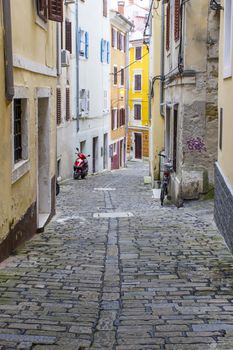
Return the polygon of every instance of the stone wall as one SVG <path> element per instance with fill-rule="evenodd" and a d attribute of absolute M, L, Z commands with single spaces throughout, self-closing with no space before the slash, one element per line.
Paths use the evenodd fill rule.
<path fill-rule="evenodd" d="M 216 223 L 228 246 L 233 252 L 233 193 L 227 184 L 224 178 L 219 169 L 218 165 L 216 165 L 215 170 L 215 211 L 214 215 Z"/>

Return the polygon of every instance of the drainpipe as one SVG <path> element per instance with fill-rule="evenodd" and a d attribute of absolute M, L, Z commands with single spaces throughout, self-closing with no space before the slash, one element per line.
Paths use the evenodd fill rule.
<path fill-rule="evenodd" d="M 164 0 L 162 1 L 161 18 L 161 60 L 160 65 L 161 77 L 164 77 L 164 35 L 165 31 L 164 24 Z M 165 117 L 164 108 L 163 110 L 164 92 L 164 81 L 162 80 L 160 80 L 160 115 L 164 117 Z"/>
<path fill-rule="evenodd" d="M 129 112 L 129 106 L 128 108 L 129 102 L 129 67 L 128 69 L 129 61 L 129 32 L 127 32 L 126 35 L 126 68 L 126 89 L 126 127 L 125 150 L 125 155 L 127 154 L 128 136 L 128 130 Z M 125 165 L 126 163 L 126 156 L 125 158 Z M 130 31 L 132 29 L 131 27 Z"/>
<path fill-rule="evenodd" d="M 11 17 L 11 13 L 10 0 L 3 0 L 2 5 L 3 3 L 3 14 L 4 36 L 4 48 L 5 70 L 5 93 L 6 99 L 11 102 L 14 96 L 14 86 L 13 65 L 13 60 L 12 39 L 12 32 Z"/>
<path fill-rule="evenodd" d="M 77 120 L 76 131 L 78 132 L 80 127 L 79 124 L 79 20 L 78 2 L 78 0 L 76 0 L 76 112 Z"/>

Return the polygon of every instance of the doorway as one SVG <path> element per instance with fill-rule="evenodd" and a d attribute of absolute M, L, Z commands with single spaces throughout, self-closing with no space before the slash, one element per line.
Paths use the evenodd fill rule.
<path fill-rule="evenodd" d="M 47 221 L 50 215 L 51 211 L 51 192 L 50 169 L 50 132 L 49 109 L 49 98 L 38 98 L 38 161 L 37 200 L 37 223 L 38 229 L 43 228 Z"/>
<path fill-rule="evenodd" d="M 93 159 L 92 166 L 93 164 L 92 169 L 93 173 L 96 173 L 98 170 L 97 166 L 98 158 L 98 137 L 94 137 L 93 140 L 92 155 Z"/>
<path fill-rule="evenodd" d="M 103 155 L 103 168 L 106 169 L 108 168 L 108 134 L 106 134 L 108 133 L 104 134 L 104 144 L 103 148 L 104 146 Z"/>
<path fill-rule="evenodd" d="M 142 134 L 140 133 L 134 133 L 135 143 L 135 159 L 142 159 Z"/>

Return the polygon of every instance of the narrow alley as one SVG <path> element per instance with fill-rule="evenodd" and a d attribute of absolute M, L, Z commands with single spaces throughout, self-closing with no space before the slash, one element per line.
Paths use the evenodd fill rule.
<path fill-rule="evenodd" d="M 167 203 L 162 209 L 159 202 L 153 198 L 151 188 L 143 185 L 143 176 L 147 174 L 148 163 L 131 162 L 126 169 L 90 176 L 85 180 L 69 180 L 62 185 L 58 201 L 57 214 L 43 233 L 35 236 L 0 265 L 0 324 L 0 349 L 69 350 L 105 349 L 126 350 L 233 350 L 233 258 L 213 223 L 213 201 L 192 202 L 179 209 Z"/>

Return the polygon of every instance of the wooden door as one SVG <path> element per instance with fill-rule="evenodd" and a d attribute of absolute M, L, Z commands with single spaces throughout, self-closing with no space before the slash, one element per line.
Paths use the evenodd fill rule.
<path fill-rule="evenodd" d="M 142 134 L 140 133 L 136 133 L 134 134 L 135 136 L 135 158 L 137 159 L 141 159 L 142 157 Z"/>

